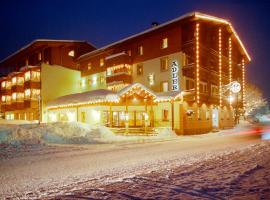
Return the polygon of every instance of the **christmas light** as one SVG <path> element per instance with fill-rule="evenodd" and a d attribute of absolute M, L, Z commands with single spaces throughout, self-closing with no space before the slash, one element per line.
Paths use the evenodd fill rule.
<path fill-rule="evenodd" d="M 229 37 L 229 83 L 233 82 L 232 81 L 232 46 L 231 37 Z M 232 95 L 231 89 L 229 93 L 230 98 Z M 231 104 L 229 105 L 232 105 L 232 101 L 228 102 Z"/>
<path fill-rule="evenodd" d="M 219 102 L 221 108 L 222 106 L 222 32 L 221 28 L 219 28 L 218 35 L 218 46 L 219 62 Z"/>
<path fill-rule="evenodd" d="M 200 61 L 199 52 L 199 38 L 200 40 L 199 35 L 200 24 L 198 22 L 196 25 L 195 35 L 196 39 L 196 54 L 195 52 L 196 58 L 196 100 L 198 104 L 200 101 L 200 93 L 199 89 L 200 85 L 199 86 L 200 82 L 199 76 L 200 76 L 199 72 L 200 64 L 199 59 Z"/>
<path fill-rule="evenodd" d="M 243 110 L 245 110 L 245 62 L 243 58 L 242 61 L 242 96 L 243 106 Z"/>

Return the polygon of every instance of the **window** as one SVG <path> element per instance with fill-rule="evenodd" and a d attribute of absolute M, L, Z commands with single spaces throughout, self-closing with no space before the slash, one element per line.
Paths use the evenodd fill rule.
<path fill-rule="evenodd" d="M 218 86 L 214 85 L 211 85 L 211 95 L 214 96 L 218 96 L 219 94 L 219 90 Z"/>
<path fill-rule="evenodd" d="M 92 63 L 90 61 L 87 66 L 87 69 L 90 70 L 91 70 L 92 66 Z"/>
<path fill-rule="evenodd" d="M 31 76 L 31 72 L 29 71 L 24 74 L 25 81 L 29 81 Z"/>
<path fill-rule="evenodd" d="M 131 56 L 131 50 L 128 50 L 126 51 L 127 55 Z"/>
<path fill-rule="evenodd" d="M 143 75 L 143 64 L 138 64 L 137 67 L 137 75 Z"/>
<path fill-rule="evenodd" d="M 81 112 L 81 122 L 84 123 L 86 122 L 86 112 Z"/>
<path fill-rule="evenodd" d="M 150 86 L 154 85 L 155 81 L 155 77 L 154 73 L 150 73 L 148 76 L 148 81 Z"/>
<path fill-rule="evenodd" d="M 68 52 L 68 54 L 70 57 L 74 57 L 75 55 L 75 54 L 74 50 L 72 50 Z"/>
<path fill-rule="evenodd" d="M 143 55 L 143 46 L 141 44 L 138 48 L 138 55 Z"/>
<path fill-rule="evenodd" d="M 168 63 L 168 57 L 163 57 L 165 58 L 161 58 L 160 60 L 161 66 L 160 64 L 161 68 L 160 67 L 161 71 L 167 71 L 169 67 L 168 66 L 169 61 Z"/>
<path fill-rule="evenodd" d="M 161 91 L 164 92 L 168 92 L 169 90 L 169 84 L 166 80 L 165 82 L 162 82 L 161 85 Z"/>
<path fill-rule="evenodd" d="M 194 80 L 189 78 L 186 78 L 186 90 L 190 90 L 195 88 Z"/>
<path fill-rule="evenodd" d="M 6 96 L 2 96 L 2 102 L 6 102 Z"/>
<path fill-rule="evenodd" d="M 26 59 L 25 64 L 27 67 L 29 65 L 29 61 L 30 60 Z"/>
<path fill-rule="evenodd" d="M 105 77 L 104 76 L 100 76 L 100 82 L 101 84 L 105 83 Z"/>
<path fill-rule="evenodd" d="M 42 55 L 40 51 L 38 54 L 38 61 L 41 61 L 42 59 Z"/>
<path fill-rule="evenodd" d="M 200 82 L 200 93 L 207 93 L 208 91 L 207 87 L 207 83 L 203 82 Z"/>
<path fill-rule="evenodd" d="M 208 108 L 206 111 L 206 119 L 209 120 L 210 116 L 210 110 Z"/>
<path fill-rule="evenodd" d="M 169 121 L 169 111 L 167 109 L 163 109 L 165 110 L 162 110 L 162 120 L 165 121 Z"/>
<path fill-rule="evenodd" d="M 161 48 L 164 49 L 168 47 L 168 38 L 163 38 L 162 41 Z"/>
<path fill-rule="evenodd" d="M 100 61 L 100 67 L 103 67 L 104 65 L 104 58 L 101 58 Z"/>
<path fill-rule="evenodd" d="M 25 99 L 30 99 L 31 94 L 31 90 L 30 89 L 26 89 L 25 92 Z"/>
<path fill-rule="evenodd" d="M 202 109 L 200 108 L 198 108 L 197 113 L 198 120 L 201 120 L 202 118 Z"/>
<path fill-rule="evenodd" d="M 1 84 L 2 89 L 5 89 L 6 85 L 6 82 L 4 80 Z"/>

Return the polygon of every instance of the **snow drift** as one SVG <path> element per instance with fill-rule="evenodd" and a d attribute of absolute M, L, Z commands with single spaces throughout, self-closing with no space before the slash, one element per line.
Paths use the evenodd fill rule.
<path fill-rule="evenodd" d="M 0 125 L 0 143 L 15 145 L 22 144 L 41 144 L 45 143 L 66 144 L 88 144 L 122 142 L 139 142 L 144 141 L 166 139 L 171 138 L 176 136 L 174 132 L 167 128 L 161 129 L 156 129 L 157 135 L 155 136 L 127 136 L 115 135 L 109 128 L 102 126 L 89 126 L 91 125 L 75 122 L 58 122 L 54 123 L 42 124 L 40 125 L 36 124 L 4 125 Z"/>

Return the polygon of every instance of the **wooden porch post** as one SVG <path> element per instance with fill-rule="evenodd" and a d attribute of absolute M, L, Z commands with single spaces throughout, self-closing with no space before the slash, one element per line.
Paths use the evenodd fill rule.
<path fill-rule="evenodd" d="M 113 123 L 113 119 L 112 110 L 112 104 L 110 101 L 109 110 L 109 124 L 110 122 L 109 126 L 112 127 Z"/>

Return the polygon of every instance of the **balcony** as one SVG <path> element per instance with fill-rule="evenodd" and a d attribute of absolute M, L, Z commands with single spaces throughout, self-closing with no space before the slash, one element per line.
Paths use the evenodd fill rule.
<path fill-rule="evenodd" d="M 127 54 L 125 52 L 121 52 L 121 53 L 114 54 L 109 56 L 105 58 L 106 62 L 106 66 L 115 66 L 123 64 L 127 64 L 131 65 L 132 63 L 131 57 Z"/>
<path fill-rule="evenodd" d="M 126 72 L 120 72 L 115 74 L 114 74 L 110 76 L 108 76 L 106 77 L 106 81 L 107 85 L 111 85 L 115 83 L 119 84 L 120 83 L 126 84 L 127 82 L 128 84 L 132 83 L 132 78 L 131 74 L 130 74 Z"/>

